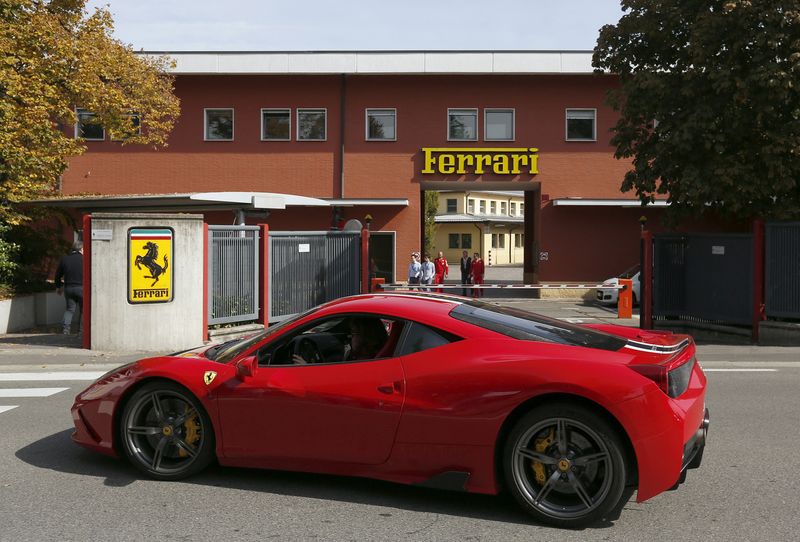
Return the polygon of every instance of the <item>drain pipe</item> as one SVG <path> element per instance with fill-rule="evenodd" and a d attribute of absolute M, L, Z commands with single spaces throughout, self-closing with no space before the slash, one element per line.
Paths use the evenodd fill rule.
<path fill-rule="evenodd" d="M 346 95 L 347 86 L 346 84 L 347 74 L 341 74 L 340 107 L 340 150 L 339 154 L 340 166 L 340 198 L 345 198 L 345 166 L 344 162 L 345 148 L 345 141 Z"/>

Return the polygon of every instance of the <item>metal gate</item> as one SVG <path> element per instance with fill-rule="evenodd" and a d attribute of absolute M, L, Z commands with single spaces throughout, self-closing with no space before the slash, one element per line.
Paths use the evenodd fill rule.
<path fill-rule="evenodd" d="M 765 309 L 768 317 L 789 318 L 800 318 L 800 222 L 787 222 L 783 223 L 767 223 L 765 230 Z"/>
<path fill-rule="evenodd" d="M 282 320 L 320 304 L 337 298 L 360 293 L 361 248 L 360 250 L 360 232 L 333 231 L 329 232 L 269 232 L 269 289 L 269 322 Z"/>
<path fill-rule="evenodd" d="M 259 226 L 209 226 L 208 291 L 208 324 L 217 324 L 250 321 L 258 318 Z"/>
<path fill-rule="evenodd" d="M 695 234 L 654 236 L 653 289 L 653 318 L 658 319 L 677 318 L 689 320 L 747 325 L 752 324 L 753 275 L 752 234 Z"/>

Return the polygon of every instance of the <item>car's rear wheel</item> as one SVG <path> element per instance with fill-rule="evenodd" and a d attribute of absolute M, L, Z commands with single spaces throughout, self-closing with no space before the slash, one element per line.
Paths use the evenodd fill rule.
<path fill-rule="evenodd" d="M 121 448 L 128 460 L 138 469 L 152 478 L 170 480 L 185 478 L 201 470 L 210 464 L 214 456 L 214 434 L 209 417 L 197 399 L 189 392 L 180 386 L 166 382 L 153 382 L 137 390 L 126 403 L 119 424 Z"/>
<path fill-rule="evenodd" d="M 506 485 L 522 507 L 539 521 L 557 526 L 575 528 L 594 523 L 608 515 L 620 502 L 625 488 L 626 474 L 622 445 L 616 432 L 604 418 L 586 408 L 568 403 L 558 403 L 537 408 L 524 415 L 512 429 L 505 444 L 503 462 Z"/>

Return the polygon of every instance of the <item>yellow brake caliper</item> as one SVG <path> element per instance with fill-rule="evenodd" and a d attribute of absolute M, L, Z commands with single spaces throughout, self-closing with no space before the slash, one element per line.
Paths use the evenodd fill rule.
<path fill-rule="evenodd" d="M 198 415 L 196 411 L 192 416 L 188 417 L 184 423 L 185 432 L 185 442 L 191 446 L 195 447 L 200 438 L 200 425 L 197 419 Z M 188 453 L 184 450 L 180 448 L 178 449 L 179 457 L 183 458 L 188 456 Z M 187 410 L 188 412 L 188 405 Z"/>
<path fill-rule="evenodd" d="M 555 431 L 552 427 L 549 433 L 545 438 L 534 440 L 534 447 L 536 452 L 540 453 L 544 453 L 547 449 L 554 441 L 555 435 Z M 533 461 L 532 466 L 537 483 L 542 486 L 546 483 L 546 478 L 545 467 L 543 463 L 537 461 Z"/>

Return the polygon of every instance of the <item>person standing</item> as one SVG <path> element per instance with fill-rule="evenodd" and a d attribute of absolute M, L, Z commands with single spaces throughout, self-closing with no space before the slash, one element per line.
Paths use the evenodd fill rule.
<path fill-rule="evenodd" d="M 472 260 L 469 256 L 467 250 L 462 251 L 462 256 L 460 260 L 461 282 L 462 285 L 470 284 L 470 278 L 472 271 Z M 467 296 L 467 289 L 463 287 L 462 291 L 462 295 Z"/>
<path fill-rule="evenodd" d="M 83 279 L 83 242 L 76 241 L 68 255 L 62 258 L 57 269 L 55 277 L 55 283 L 58 295 L 64 294 L 66 302 L 66 308 L 63 319 L 63 334 L 69 335 L 72 321 L 76 307 L 80 309 L 81 317 L 83 313 L 83 293 L 82 289 Z M 78 328 L 80 334 L 82 327 L 79 321 Z"/>
<path fill-rule="evenodd" d="M 408 272 L 408 284 L 410 288 L 414 285 L 419 285 L 422 274 L 422 270 L 421 265 L 418 260 L 419 258 L 419 253 L 411 253 L 411 261 L 409 265 Z"/>
<path fill-rule="evenodd" d="M 484 282 L 485 265 L 479 253 L 475 252 L 472 262 L 472 274 L 473 284 L 478 285 L 482 285 Z M 483 291 L 479 288 L 473 288 L 473 297 L 483 297 Z"/>
<path fill-rule="evenodd" d="M 435 267 L 433 261 L 431 263 L 430 254 L 426 253 L 424 256 L 424 260 L 421 266 L 421 284 L 430 285 L 434 283 L 435 274 Z M 425 291 L 431 291 L 431 288 L 426 288 Z"/>
<path fill-rule="evenodd" d="M 449 271 L 448 262 L 444 256 L 442 251 L 440 251 L 437 258 L 434 260 L 435 272 L 435 284 L 443 284 L 444 279 L 446 279 L 448 275 Z M 436 290 L 441 294 L 442 289 Z"/>

